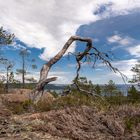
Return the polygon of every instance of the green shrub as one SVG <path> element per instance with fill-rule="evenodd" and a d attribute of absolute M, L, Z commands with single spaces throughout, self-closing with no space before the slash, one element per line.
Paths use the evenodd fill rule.
<path fill-rule="evenodd" d="M 20 104 L 16 104 L 11 106 L 13 107 L 11 108 L 13 113 L 16 114 L 20 114 L 24 113 L 24 109 L 22 105 Z"/>
<path fill-rule="evenodd" d="M 25 89 L 29 89 L 33 90 L 35 88 L 35 84 L 33 83 L 26 83 L 24 86 Z"/>
<path fill-rule="evenodd" d="M 57 98 L 59 96 L 54 90 L 53 92 L 49 92 L 53 95 L 53 97 Z"/>
<path fill-rule="evenodd" d="M 125 118 L 125 122 L 126 130 L 131 131 L 132 131 L 133 128 L 138 125 L 139 122 L 140 124 L 140 116 L 132 116 L 134 117 L 129 117 Z"/>
<path fill-rule="evenodd" d="M 78 91 L 73 91 L 72 93 L 66 96 L 62 96 L 57 98 L 53 101 L 49 102 L 47 102 L 44 100 L 40 100 L 35 107 L 37 109 L 35 110 L 42 111 L 48 111 L 54 109 L 60 109 L 68 107 L 76 107 L 84 105 L 92 107 L 97 107 L 101 109 L 108 107 L 108 106 L 107 102 L 102 100 L 99 98 L 94 98 L 96 97 L 86 95 L 82 93 L 76 92 Z"/>
<path fill-rule="evenodd" d="M 22 104 L 22 105 L 24 109 L 24 110 L 28 110 L 33 104 L 34 103 L 30 100 L 25 100 Z"/>
<path fill-rule="evenodd" d="M 47 111 L 51 110 L 52 106 L 52 103 L 54 102 L 48 102 L 45 100 L 41 100 L 37 102 L 38 103 L 34 105 L 34 109 L 37 111 Z"/>
<path fill-rule="evenodd" d="M 31 110 L 30 109 L 32 105 L 33 107 L 33 104 L 31 100 L 27 100 L 22 103 L 18 103 L 12 102 L 13 103 L 5 101 L 3 103 L 8 109 L 12 111 L 13 114 L 21 114 L 26 112 L 30 112 Z"/>
<path fill-rule="evenodd" d="M 24 113 L 24 109 L 21 103 L 5 103 L 6 107 L 14 114 L 20 114 Z"/>
<path fill-rule="evenodd" d="M 110 97 L 105 97 L 107 101 L 110 105 L 119 105 L 128 104 L 129 102 L 126 96 L 108 96 Z"/>
<path fill-rule="evenodd" d="M 136 90 L 135 86 L 132 85 L 128 92 L 128 97 L 127 95 L 129 102 L 134 103 L 140 102 L 140 92 Z"/>
<path fill-rule="evenodd" d="M 3 82 L 3 81 L 0 80 L 0 94 L 4 94 L 5 92 L 5 86 Z"/>

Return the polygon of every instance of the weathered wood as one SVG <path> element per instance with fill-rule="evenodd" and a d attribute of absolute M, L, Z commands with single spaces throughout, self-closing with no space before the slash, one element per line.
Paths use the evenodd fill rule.
<path fill-rule="evenodd" d="M 74 54 L 76 59 L 77 65 L 77 71 L 76 76 L 74 80 L 74 83 L 81 92 L 84 92 L 90 95 L 95 95 L 96 97 L 96 94 L 92 92 L 89 92 L 84 90 L 79 87 L 76 81 L 78 80 L 80 68 L 81 68 L 81 61 L 83 58 L 88 56 L 89 57 L 93 59 L 94 59 L 93 67 L 98 59 L 99 60 L 107 66 L 114 72 L 116 73 L 117 72 L 121 75 L 124 81 L 125 81 L 124 78 L 125 74 L 124 76 L 117 68 L 113 67 L 109 60 L 111 60 L 111 59 L 108 54 L 100 52 L 97 48 L 92 45 L 92 39 L 88 38 L 81 37 L 77 36 L 73 36 L 69 38 L 69 39 L 65 44 L 61 50 L 51 59 L 46 63 L 43 66 L 40 72 L 40 79 L 36 87 L 32 92 L 30 95 L 31 99 L 36 102 L 40 99 L 41 95 L 43 95 L 43 93 L 45 85 L 51 82 L 56 80 L 57 78 L 58 77 L 47 78 L 48 76 L 48 74 L 52 66 L 60 60 L 66 52 L 70 46 L 74 41 L 78 41 L 85 42 L 87 43 L 84 51 L 76 54 Z"/>
<path fill-rule="evenodd" d="M 61 51 L 55 56 L 51 59 L 45 64 L 43 66 L 40 73 L 40 80 L 41 80 L 47 77 L 48 75 L 48 73 L 52 65 L 53 65 L 63 57 L 63 56 L 66 52 L 70 46 L 74 41 L 79 41 L 86 42 L 88 43 L 88 47 L 86 47 L 85 51 L 82 53 L 80 59 L 79 57 L 80 61 L 84 56 L 84 54 L 86 54 L 92 47 L 92 40 L 88 38 L 84 38 L 77 36 L 72 36 L 65 44 Z"/>
<path fill-rule="evenodd" d="M 71 36 L 67 42 L 65 44 L 62 49 L 62 50 L 59 51 L 58 54 L 57 54 L 51 59 L 46 63 L 43 66 L 40 72 L 40 79 L 36 87 L 30 95 L 30 96 L 34 101 L 38 98 L 36 97 L 43 93 L 44 88 L 47 83 L 48 85 L 48 83 L 56 80 L 56 77 L 51 78 L 47 79 L 49 70 L 51 69 L 52 65 L 53 65 L 58 61 L 61 59 L 68 49 L 73 42 L 76 41 L 87 42 L 87 45 L 84 52 L 79 54 L 78 60 L 80 61 L 86 54 L 88 52 L 89 52 L 92 47 L 92 40 L 89 38 L 85 38 L 77 36 Z"/>

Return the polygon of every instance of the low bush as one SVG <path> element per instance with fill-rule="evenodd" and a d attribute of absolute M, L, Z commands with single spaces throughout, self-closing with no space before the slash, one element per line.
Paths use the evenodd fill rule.
<path fill-rule="evenodd" d="M 22 104 L 22 105 L 24 109 L 25 110 L 29 110 L 32 105 L 33 107 L 33 102 L 30 100 L 25 100 Z"/>
<path fill-rule="evenodd" d="M 3 81 L 0 81 L 0 94 L 5 94 L 6 93 L 5 89 L 5 85 L 4 85 Z"/>
<path fill-rule="evenodd" d="M 76 107 L 84 105 L 92 107 L 93 105 L 93 107 L 97 107 L 101 109 L 105 109 L 109 105 L 106 101 L 99 98 L 94 98 L 96 97 L 86 95 L 78 92 L 76 91 L 66 96 L 57 97 L 55 100 L 48 102 L 45 101 L 47 100 L 40 100 L 35 107 L 37 109 L 35 110 L 42 111 L 48 111 L 54 109 L 60 109 L 68 107 Z"/>
<path fill-rule="evenodd" d="M 31 100 L 27 100 L 22 103 L 20 101 L 19 103 L 17 102 L 11 102 L 3 101 L 3 104 L 14 114 L 21 114 L 26 112 L 30 112 L 31 110 L 30 109 L 32 105 L 33 107 L 33 104 Z"/>
<path fill-rule="evenodd" d="M 105 97 L 105 98 L 110 105 L 121 105 L 129 103 L 128 102 L 128 100 L 126 96 L 108 96 L 110 97 Z"/>
<path fill-rule="evenodd" d="M 140 115 L 135 115 L 137 116 L 129 117 L 125 118 L 125 124 L 126 130 L 130 131 L 131 132 L 135 126 L 136 127 L 140 122 Z"/>

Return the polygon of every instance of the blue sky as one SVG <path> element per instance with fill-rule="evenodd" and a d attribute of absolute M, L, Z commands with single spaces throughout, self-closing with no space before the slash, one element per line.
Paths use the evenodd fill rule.
<path fill-rule="evenodd" d="M 69 0 L 65 1 L 63 0 L 59 1 L 54 0 L 54 1 L 47 0 L 49 4 L 44 0 L 39 4 L 39 0 L 32 0 L 29 2 L 25 2 L 21 0 L 18 2 L 15 0 L 5 0 L 5 2 L 0 0 L 0 25 L 9 31 L 15 34 L 16 38 L 14 45 L 6 47 L 5 45 L 3 48 L 3 55 L 10 60 L 15 62 L 15 65 L 13 71 L 21 67 L 21 58 L 19 55 L 20 48 L 26 47 L 30 52 L 30 54 L 26 61 L 28 66 L 27 65 L 27 70 L 31 72 L 26 77 L 35 77 L 37 80 L 39 77 L 39 72 L 42 66 L 45 62 L 51 58 L 62 48 L 64 44 L 71 35 L 76 35 L 84 37 L 88 37 L 92 38 L 94 46 L 98 48 L 101 52 L 110 52 L 114 54 L 112 57 L 113 59 L 112 63 L 114 67 L 116 67 L 129 78 L 131 78 L 133 73 L 130 70 L 135 64 L 140 57 L 140 0 L 124 0 L 123 2 L 119 0 L 114 1 L 110 0 L 87 0 L 84 2 L 81 0 L 73 1 L 75 0 Z M 102 84 L 106 83 L 111 79 L 119 84 L 123 82 L 119 74 L 115 74 L 103 65 L 101 63 L 97 63 L 95 69 L 93 69 L 91 64 L 84 63 L 80 73 L 81 73 L 81 76 L 85 76 L 94 83 Z M 71 82 L 75 75 L 76 69 L 76 65 L 74 57 L 65 55 L 51 70 L 49 76 L 58 76 L 58 80 L 54 83 L 63 84 L 67 84 Z M 77 51 L 81 51 L 85 44 L 78 42 L 74 44 L 73 43 L 69 51 L 73 52 Z M 30 60 L 34 58 L 38 67 L 36 70 L 32 70 L 30 66 L 31 64 Z M 6 2 L 11 3 L 10 7 L 6 6 Z M 15 76 L 19 79 L 21 77 Z M 5 69 L 2 66 L 1 69 Z M 22 10 L 26 7 L 24 11 Z M 43 10 L 46 9 L 46 12 Z"/>

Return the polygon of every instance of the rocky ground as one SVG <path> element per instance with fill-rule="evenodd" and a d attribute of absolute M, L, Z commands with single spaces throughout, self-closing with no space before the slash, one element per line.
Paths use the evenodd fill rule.
<path fill-rule="evenodd" d="M 140 140 L 140 105 L 123 105 L 119 106 L 111 107 L 106 110 L 100 109 L 100 110 L 95 107 L 84 106 L 74 107 L 66 107 L 62 109 L 53 110 L 45 112 L 26 113 L 19 115 L 14 114 L 8 109 L 3 105 L 1 100 L 5 98 L 1 97 L 0 100 L 0 140 Z M 8 98 L 9 100 L 9 95 Z M 14 100 L 15 102 L 15 97 Z"/>
<path fill-rule="evenodd" d="M 34 129 L 34 125 L 39 125 L 37 124 L 41 121 L 35 119 L 28 121 L 24 120 L 24 117 L 30 116 L 32 114 L 16 115 L 15 115 L 8 109 L 6 107 L 2 102 L 3 98 L 3 94 L 0 98 L 0 140 L 69 140 L 68 138 L 64 138 L 57 136 L 53 136 L 50 134 L 46 132 L 35 130 Z M 13 103 L 13 100 L 17 102 L 18 99 L 18 103 L 21 100 L 25 100 L 25 96 L 24 94 L 22 99 L 21 97 L 19 101 L 19 94 L 18 96 L 16 92 L 16 96 L 14 93 L 12 97 L 11 94 L 4 96 L 8 102 L 10 99 L 10 103 L 12 101 Z M 10 98 L 11 97 L 13 98 Z"/>
<path fill-rule="evenodd" d="M 135 109 L 127 106 L 119 107 L 114 111 L 111 110 L 107 112 L 105 111 L 99 111 L 95 108 L 90 108 L 86 106 L 76 108 L 72 107 L 73 108 L 67 108 L 59 110 L 54 110 L 42 113 L 36 113 L 32 114 L 30 113 L 19 115 L 12 115 L 11 112 L 6 109 L 1 109 L 0 116 L 0 140 L 42 140 L 71 140 L 69 139 L 78 140 L 140 140 L 140 122 L 137 122 L 137 124 L 133 124 L 133 127 L 130 129 L 126 128 L 125 119 L 127 117 L 136 118 L 140 118 L 140 109 L 136 107 Z"/>
<path fill-rule="evenodd" d="M 11 114 L 11 112 L 5 108 L 0 108 L 0 140 L 69 140 L 66 138 L 64 138 L 56 136 L 52 136 L 52 135 L 48 133 L 43 131 L 39 131 L 35 129 L 34 128 L 35 125 L 41 124 L 41 120 L 34 119 L 31 121 L 25 121 L 23 115 L 16 115 Z M 29 114 L 25 114 L 24 116 L 29 116 Z"/>

